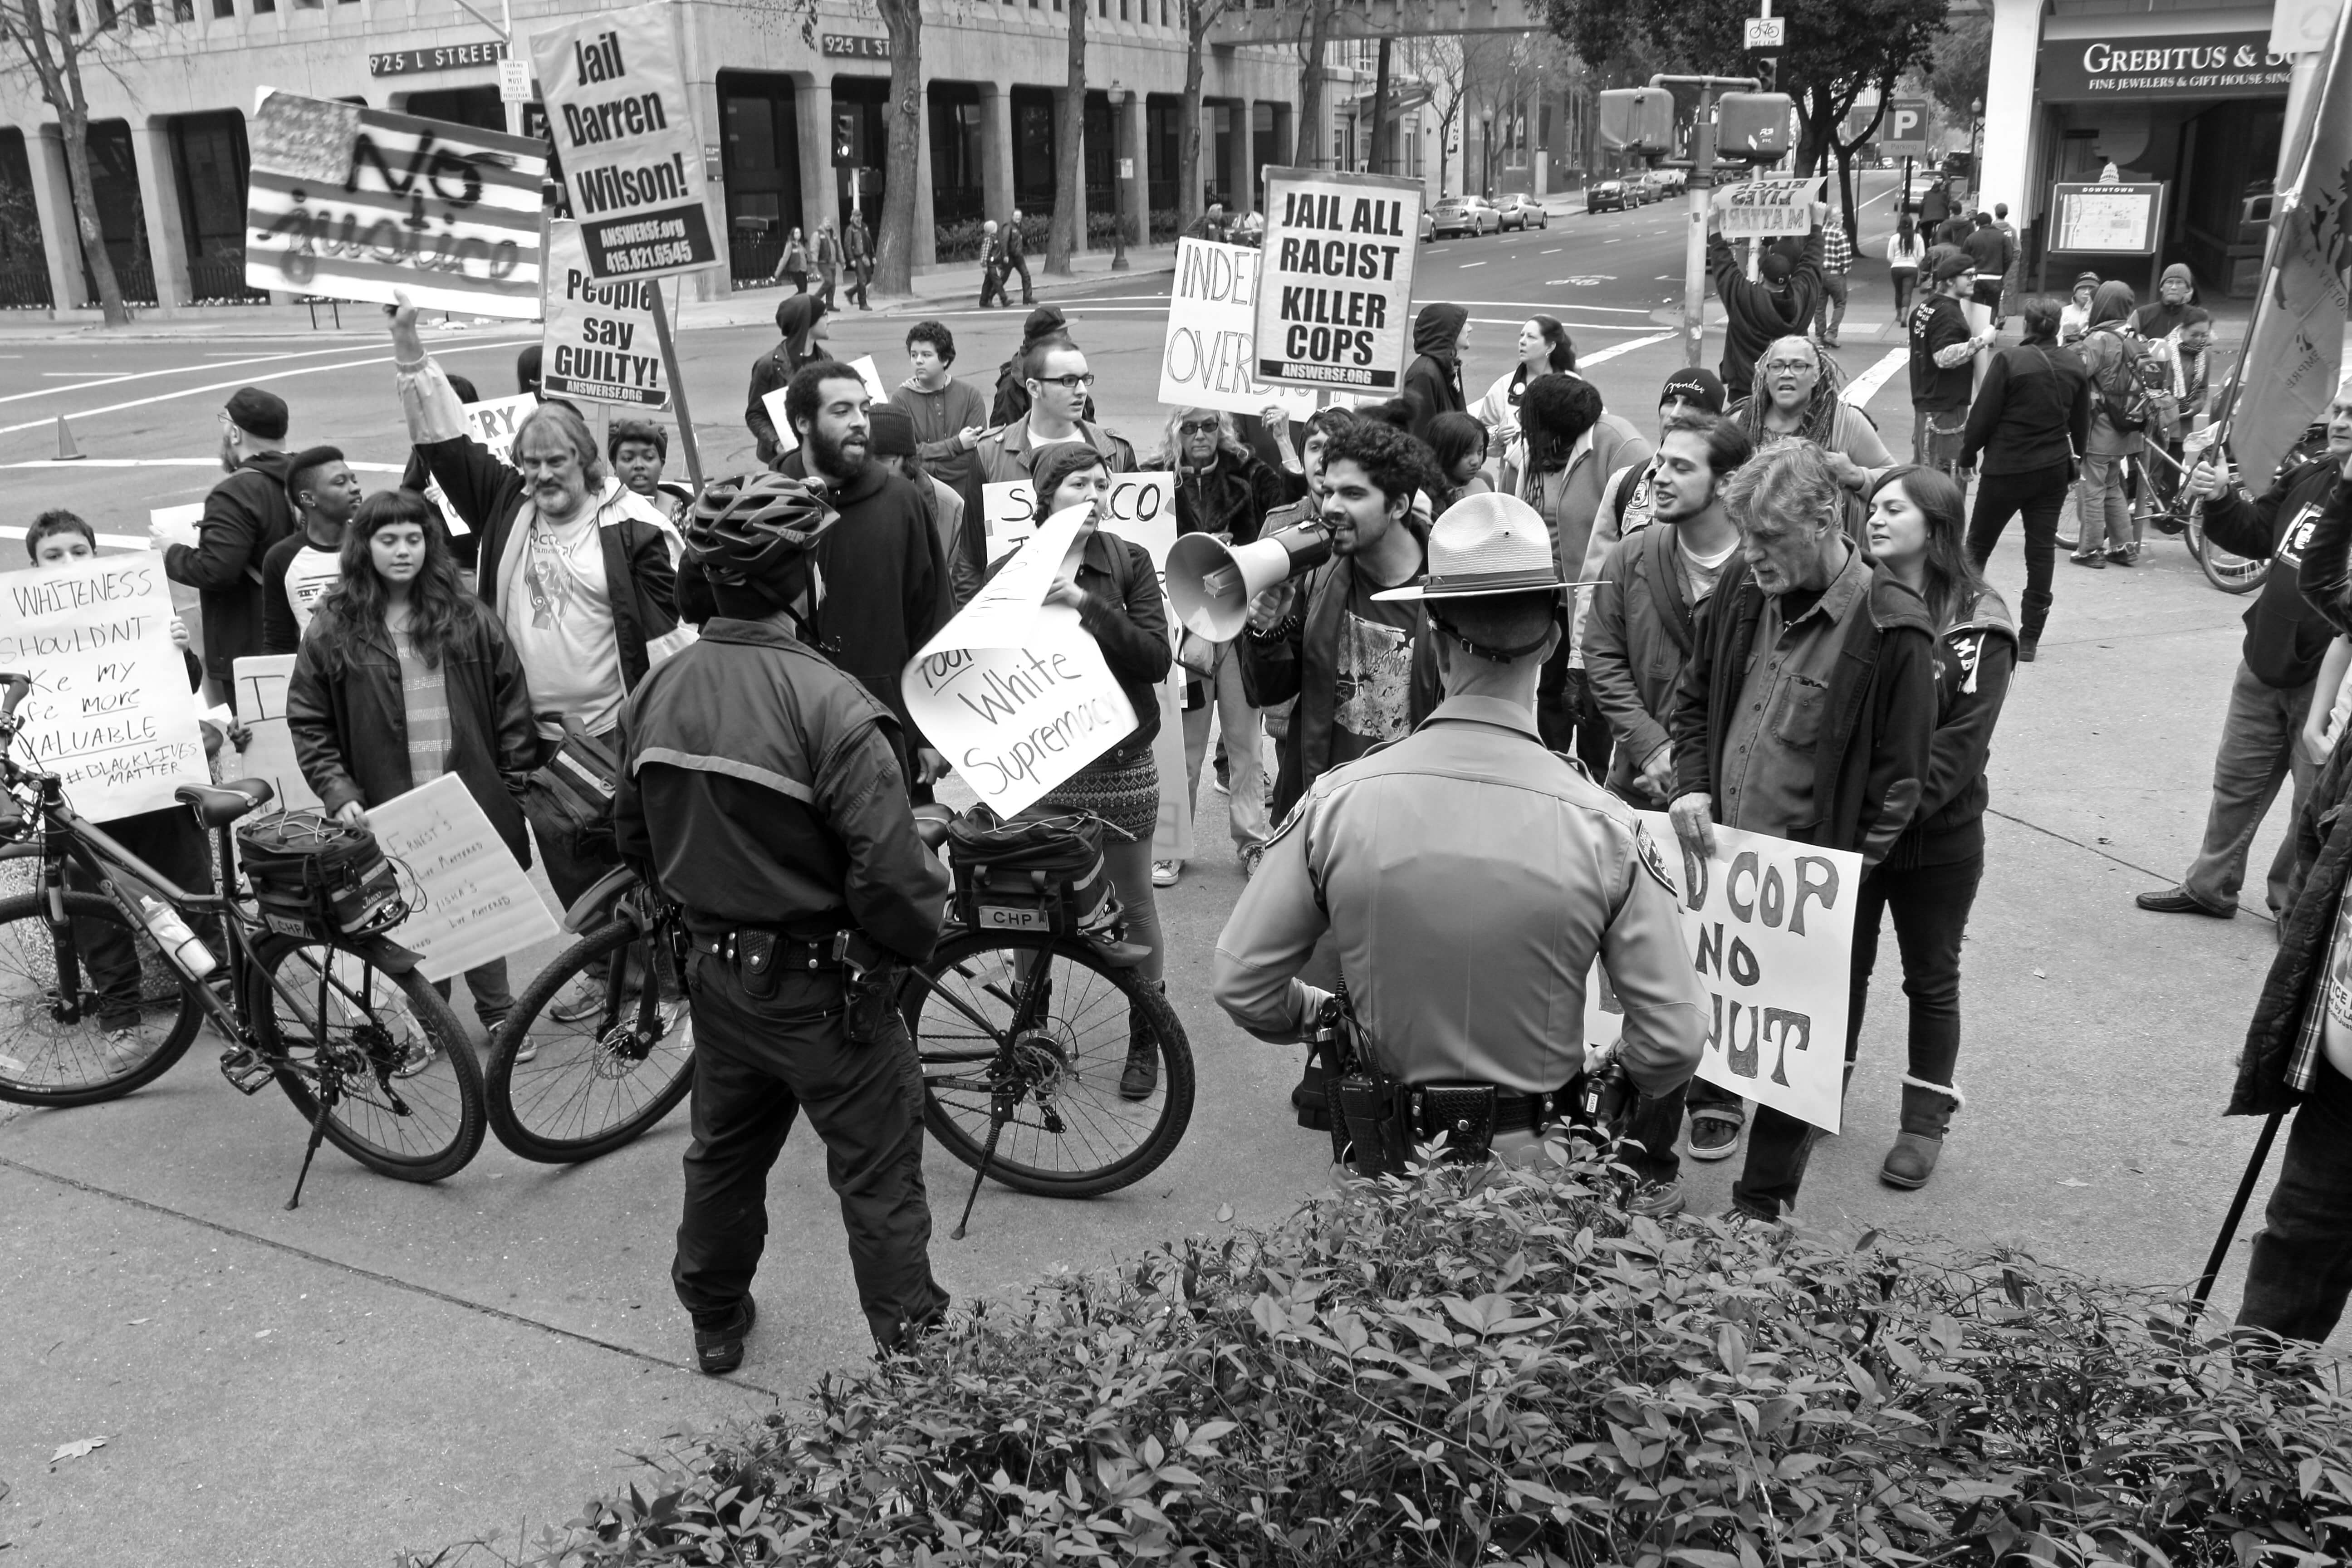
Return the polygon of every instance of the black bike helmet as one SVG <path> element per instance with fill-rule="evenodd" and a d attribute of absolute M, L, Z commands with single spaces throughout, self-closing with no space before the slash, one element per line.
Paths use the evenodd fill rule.
<path fill-rule="evenodd" d="M 694 502 L 682 533 L 687 549 L 713 584 L 727 587 L 768 589 L 781 603 L 790 599 L 805 581 L 815 543 L 838 518 L 838 512 L 804 480 L 780 473 L 770 472 L 711 481 Z"/>

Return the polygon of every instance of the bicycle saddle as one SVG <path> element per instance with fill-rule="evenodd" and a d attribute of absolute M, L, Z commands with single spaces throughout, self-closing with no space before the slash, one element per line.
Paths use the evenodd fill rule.
<path fill-rule="evenodd" d="M 916 805 L 912 808 L 919 837 L 927 848 L 936 852 L 946 843 L 950 826 L 956 819 L 957 814 L 951 807 L 935 803 Z"/>
<path fill-rule="evenodd" d="M 174 790 L 174 800 L 194 808 L 204 826 L 210 829 L 225 826 L 271 801 L 275 793 L 272 785 L 266 781 L 251 778 L 232 781 L 221 787 L 184 784 Z"/>

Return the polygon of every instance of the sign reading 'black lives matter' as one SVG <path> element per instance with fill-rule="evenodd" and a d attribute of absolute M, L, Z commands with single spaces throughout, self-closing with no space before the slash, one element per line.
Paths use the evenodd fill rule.
<path fill-rule="evenodd" d="M 1267 218 L 1257 284 L 1254 347 L 1258 382 L 1392 395 L 1401 383 L 1410 324 L 1412 277 L 1423 199 L 1422 183 L 1395 177 L 1307 169 L 1266 169 Z"/>
<path fill-rule="evenodd" d="M 671 7 L 658 4 L 604 14 L 532 36 L 531 51 L 549 124 L 592 275 L 599 280 L 656 277 L 701 269 L 719 261 L 705 207 L 702 156 L 678 60 Z"/>

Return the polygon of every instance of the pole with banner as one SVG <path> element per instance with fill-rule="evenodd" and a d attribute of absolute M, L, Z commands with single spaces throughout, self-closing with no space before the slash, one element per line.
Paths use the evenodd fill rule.
<path fill-rule="evenodd" d="M 698 496 L 704 486 L 697 440 L 669 321 L 669 311 L 657 282 L 652 286 L 651 307 L 656 335 L 667 376 L 682 453 L 691 486 Z"/>

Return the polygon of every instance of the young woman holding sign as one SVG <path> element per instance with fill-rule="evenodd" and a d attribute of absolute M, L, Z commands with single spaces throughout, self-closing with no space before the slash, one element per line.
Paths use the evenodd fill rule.
<path fill-rule="evenodd" d="M 352 826 L 367 826 L 366 809 L 450 773 L 462 779 L 520 864 L 530 866 L 530 843 L 519 798 L 537 752 L 530 700 L 520 661 L 499 618 L 465 590 L 439 513 L 421 494 L 395 489 L 368 496 L 343 533 L 339 582 L 313 610 L 286 696 L 288 724 L 301 773 L 328 812 Z M 465 972 L 478 1018 L 493 1036 L 513 1005 L 504 958 Z M 404 1065 L 404 1077 L 426 1065 L 421 1058 Z M 530 1060 L 533 1047 L 526 1039 L 516 1059 Z"/>
<path fill-rule="evenodd" d="M 1936 626 L 1937 711 L 1928 769 L 1913 824 L 1863 882 L 1855 919 L 1847 1062 L 1853 1060 L 1884 914 L 1892 910 L 1909 1005 L 1908 1069 L 1903 1077 L 1900 1131 L 1880 1171 L 1883 1182 L 1904 1189 L 1924 1186 L 1935 1168 L 1950 1116 L 1964 1101 L 1953 1080 L 1960 1040 L 1959 986 L 1961 942 L 1983 868 L 1987 763 L 1990 742 L 2016 661 L 2017 638 L 2006 605 L 1985 581 L 1967 552 L 1963 490 L 1950 477 L 1934 468 L 1901 466 L 1878 478 L 1870 494 L 1867 532 L 1873 556 L 1894 576 L 1920 594 Z"/>
<path fill-rule="evenodd" d="M 1085 810 L 1099 816 L 1116 829 L 1103 848 L 1108 871 L 1126 917 L 1125 942 L 1150 950 L 1135 974 L 1154 988 L 1162 988 L 1163 946 L 1152 885 L 1152 846 L 1159 817 L 1160 784 L 1151 746 L 1160 723 L 1157 689 L 1172 665 L 1165 608 L 1156 570 L 1143 548 L 1099 530 L 1100 509 L 1111 485 L 1102 455 L 1082 442 L 1048 447 L 1034 468 L 1037 522 L 1071 507 L 1087 506 L 1093 516 L 1077 536 L 1076 570 L 1055 578 L 1044 602 L 1075 608 L 1135 711 L 1137 725 L 1124 738 L 1045 795 L 1021 816 L 1033 820 Z M 1145 1100 L 1157 1089 L 1160 1065 L 1156 1041 L 1138 1016 L 1118 1091 L 1129 1100 Z"/>

